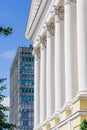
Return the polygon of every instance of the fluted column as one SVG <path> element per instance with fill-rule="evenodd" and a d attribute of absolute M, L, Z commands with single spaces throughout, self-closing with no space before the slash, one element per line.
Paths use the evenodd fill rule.
<path fill-rule="evenodd" d="M 46 117 L 46 49 L 45 44 L 46 40 L 42 38 L 40 38 L 40 50 L 41 54 L 40 61 L 40 124 L 41 126 Z"/>
<path fill-rule="evenodd" d="M 53 85 L 54 87 L 53 80 L 54 75 L 53 62 L 54 64 L 53 59 L 53 54 L 54 56 L 53 51 L 53 44 L 54 46 L 53 39 L 53 28 L 52 30 L 53 25 L 47 25 L 47 51 L 46 58 L 47 56 L 46 63 L 46 73 L 47 71 L 46 76 L 46 87 L 47 97 L 46 95 L 47 101 L 47 105 L 46 103 L 47 109 L 47 119 L 50 119 L 53 113 L 54 106 L 53 105 L 53 98 L 55 97 L 51 96 L 54 94 L 54 90 Z"/>
<path fill-rule="evenodd" d="M 40 69 L 40 63 L 39 54 L 37 53 L 39 53 L 37 49 L 34 50 L 35 61 L 35 65 L 33 66 L 35 66 L 34 71 L 35 69 L 34 75 L 35 73 L 34 80 L 34 129 L 38 129 L 37 128 L 40 122 L 39 121 L 40 107 L 39 109 L 40 101 L 39 103 L 40 97 L 39 93 L 40 85 L 40 81 L 39 76 L 40 78 L 40 72 L 39 67 Z"/>
<path fill-rule="evenodd" d="M 62 27 L 61 22 L 60 14 L 61 15 L 62 15 L 61 11 L 61 9 L 63 13 L 63 8 L 62 10 L 63 7 L 62 6 L 58 9 L 55 8 L 55 114 L 57 114 L 60 110 L 62 106 L 62 56 L 61 58 L 62 54 L 62 34 L 61 29 L 62 31 L 61 25 Z"/>
<path fill-rule="evenodd" d="M 87 1 L 83 0 L 77 0 L 77 41 L 78 57 L 78 81 L 79 89 L 80 93 L 83 93 L 84 95 L 85 91 L 87 96 Z"/>
<path fill-rule="evenodd" d="M 65 0 L 65 16 L 64 20 L 65 24 L 64 22 L 65 26 L 64 24 L 65 30 L 64 28 L 65 42 L 65 48 L 64 46 L 65 50 L 65 102 L 68 103 L 72 100 L 73 94 L 73 86 L 72 71 L 72 46 L 73 42 L 72 31 L 72 24 L 73 26 L 72 18 L 73 20 L 72 15 L 72 10 L 73 12 L 72 7 L 72 5 L 71 0 Z"/>

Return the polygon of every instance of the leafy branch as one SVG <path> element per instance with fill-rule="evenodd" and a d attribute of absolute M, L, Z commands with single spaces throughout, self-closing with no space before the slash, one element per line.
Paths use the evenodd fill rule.
<path fill-rule="evenodd" d="M 84 119 L 81 124 L 80 126 L 80 130 L 87 130 L 87 120 L 85 119 Z"/>
<path fill-rule="evenodd" d="M 7 116 L 5 115 L 5 111 L 8 111 L 9 110 L 7 106 L 6 108 L 2 103 L 2 101 L 3 101 L 5 97 L 2 93 L 4 90 L 5 88 L 6 90 L 6 84 L 5 86 L 4 81 L 7 79 L 5 78 L 0 78 L 0 130 L 5 130 L 6 129 L 11 130 L 15 127 L 17 126 L 13 124 L 7 122 Z"/>
<path fill-rule="evenodd" d="M 12 34 L 13 31 L 12 28 L 8 27 L 6 28 L 0 27 L 0 34 L 5 36 L 9 36 L 7 35 Z"/>

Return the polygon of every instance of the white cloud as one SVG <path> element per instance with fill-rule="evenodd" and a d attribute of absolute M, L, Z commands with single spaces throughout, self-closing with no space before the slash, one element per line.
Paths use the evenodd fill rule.
<path fill-rule="evenodd" d="M 4 100 L 2 102 L 3 105 L 9 107 L 10 105 L 10 99 L 11 98 L 8 97 L 4 98 Z"/>
<path fill-rule="evenodd" d="M 16 53 L 16 51 L 14 50 L 10 50 L 8 51 L 7 51 L 3 53 L 0 54 L 0 57 L 2 57 L 6 59 L 13 59 Z"/>
<path fill-rule="evenodd" d="M 10 107 L 10 99 L 11 98 L 8 97 L 4 98 L 4 100 L 0 103 L 7 107 Z M 9 111 L 5 111 L 5 115 L 7 116 L 7 122 L 9 122 L 9 113 L 10 115 Z"/>

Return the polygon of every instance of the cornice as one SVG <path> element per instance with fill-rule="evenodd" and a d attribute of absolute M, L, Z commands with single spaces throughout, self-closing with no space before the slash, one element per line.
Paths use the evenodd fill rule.
<path fill-rule="evenodd" d="M 53 4 L 55 0 L 47 0 L 46 4 L 43 11 L 42 12 L 41 16 L 35 29 L 33 33 L 32 38 L 34 40 L 36 40 L 38 35 L 45 35 L 45 32 L 43 31 L 46 31 L 46 27 L 45 29 L 46 23 L 50 22 L 49 21 L 51 17 L 52 19 L 51 9 Z M 38 45 L 36 43 L 35 42 L 34 46 Z M 58 1 L 59 1 L 60 0 L 58 0 Z"/>
<path fill-rule="evenodd" d="M 35 18 L 37 13 L 42 0 L 32 0 L 30 11 L 29 16 L 28 20 L 29 18 L 28 23 L 29 26 L 27 27 L 30 28 Z"/>
<path fill-rule="evenodd" d="M 50 21 L 52 24 L 53 21 L 51 20 L 54 20 L 53 16 L 51 12 L 53 8 L 53 5 L 55 5 L 55 1 L 57 6 L 60 5 L 60 7 L 62 2 L 63 4 L 63 0 L 42 0 L 39 6 L 36 16 L 34 17 L 35 19 L 33 21 L 31 26 L 29 25 L 30 23 L 29 22 L 31 19 L 28 20 L 26 31 L 25 37 L 28 39 L 30 39 L 34 41 L 34 47 L 39 43 L 35 42 L 37 41 L 37 37 L 41 35 L 45 34 L 44 28 L 45 29 L 44 27 L 46 23 Z M 31 15 L 31 11 L 32 11 L 31 9 L 30 13 Z M 32 9 L 32 4 L 31 7 Z M 29 17 L 30 19 L 30 16 Z"/>
<path fill-rule="evenodd" d="M 30 39 L 34 41 L 38 40 L 35 38 L 39 35 L 42 35 L 45 31 L 44 32 L 44 27 L 45 23 L 50 21 L 52 22 L 54 22 L 50 20 L 54 20 L 55 19 L 51 17 L 53 16 L 51 12 L 53 7 L 55 6 L 57 7 L 56 14 L 57 12 L 59 16 L 62 21 L 64 20 L 64 3 L 67 4 L 70 2 L 74 2 L 73 3 L 77 1 L 75 0 L 32 0 L 32 2 L 29 16 L 26 29 L 25 36 L 27 39 Z"/>
<path fill-rule="evenodd" d="M 46 6 L 45 6 L 43 11 L 42 12 L 41 16 L 35 30 L 35 32 L 33 32 L 32 40 L 33 38 L 36 42 L 38 35 L 46 35 L 46 23 L 49 23 L 50 20 L 50 23 L 53 23 L 54 17 L 51 16 L 53 16 L 52 11 L 53 13 L 52 9 L 53 11 L 53 5 L 55 5 L 55 2 L 56 0 L 47 0 Z M 57 0 L 56 4 L 57 5 L 61 2 L 59 1 L 64 1 L 62 0 Z M 38 45 L 36 44 L 38 43 L 34 43 L 34 46 Z"/>
<path fill-rule="evenodd" d="M 31 39 L 32 35 L 31 29 L 32 30 L 34 31 L 35 28 L 41 15 L 47 0 L 32 0 L 30 11 L 27 24 L 25 35 L 26 38 Z"/>

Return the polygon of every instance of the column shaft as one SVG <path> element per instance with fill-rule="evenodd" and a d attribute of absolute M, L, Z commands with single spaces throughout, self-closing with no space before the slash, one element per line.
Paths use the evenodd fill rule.
<path fill-rule="evenodd" d="M 48 119 L 52 116 L 53 112 L 53 106 L 54 108 L 53 103 L 53 96 L 51 95 L 55 94 L 52 92 L 54 91 L 53 84 L 54 86 L 53 81 L 54 74 L 53 63 L 53 45 L 54 43 L 53 42 L 51 33 L 47 30 L 47 57 L 46 61 L 47 59 L 46 64 L 47 62 L 46 66 L 47 64 L 46 69 L 46 73 L 47 71 L 46 76 L 46 86 L 47 90 L 46 88 L 47 92 L 47 97 L 46 95 L 47 99 L 47 106 L 46 104 L 47 108 L 47 119 Z"/>
<path fill-rule="evenodd" d="M 64 32 L 65 38 L 65 102 L 67 102 L 67 103 L 71 101 L 72 99 L 73 94 L 72 96 L 73 87 L 72 74 L 72 46 L 73 42 L 72 37 L 72 23 L 73 25 L 72 20 L 72 3 L 71 5 L 70 0 L 66 1 L 68 0 L 65 0 L 65 20 L 64 18 L 65 22 L 65 26 L 64 24 L 65 30 L 64 28 L 65 34 Z"/>
<path fill-rule="evenodd" d="M 40 87 L 39 89 L 40 84 L 39 80 L 40 74 L 40 69 L 39 71 L 40 66 L 40 62 L 39 59 L 35 53 L 35 74 L 34 78 L 35 76 L 34 82 L 35 80 L 34 85 L 34 128 L 36 129 L 38 127 L 39 123 L 39 112 L 40 114 L 39 106 L 40 104 L 39 99 L 40 101 L 39 97 L 40 99 L 39 95 L 40 97 L 39 92 Z"/>
<path fill-rule="evenodd" d="M 77 0 L 77 41 L 78 57 L 78 77 L 79 91 L 84 91 L 84 93 L 86 89 L 87 91 L 87 1 L 83 0 Z"/>
<path fill-rule="evenodd" d="M 41 52 L 40 65 L 40 124 L 42 124 L 46 117 L 46 49 L 44 44 L 42 42 L 41 45 Z"/>
<path fill-rule="evenodd" d="M 61 44 L 62 40 L 61 37 L 62 39 L 61 34 L 61 22 L 58 15 L 55 15 L 55 112 L 56 114 L 59 110 L 60 112 L 62 101 L 61 103 L 62 99 L 61 101 L 62 95 L 62 88 L 61 84 L 62 86 L 61 82 L 62 83 L 61 71 L 62 67 L 61 69 L 62 64 L 61 66 L 61 62 L 62 56 L 61 58 L 61 53 L 62 49 L 61 51 L 62 47 L 61 49 L 62 43 Z"/>

